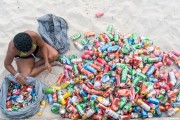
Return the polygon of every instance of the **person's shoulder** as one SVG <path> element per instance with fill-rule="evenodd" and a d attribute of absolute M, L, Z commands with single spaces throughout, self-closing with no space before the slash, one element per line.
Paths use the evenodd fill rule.
<path fill-rule="evenodd" d="M 29 30 L 27 30 L 24 32 L 28 34 L 32 37 L 36 37 L 38 34 L 36 32 Z"/>
<path fill-rule="evenodd" d="M 14 44 L 12 39 L 9 43 L 8 47 L 8 51 L 11 53 L 16 53 L 17 51 L 14 45 Z"/>

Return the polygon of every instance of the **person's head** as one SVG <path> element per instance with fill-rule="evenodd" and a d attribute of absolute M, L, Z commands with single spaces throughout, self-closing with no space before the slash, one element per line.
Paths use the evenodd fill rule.
<path fill-rule="evenodd" d="M 29 34 L 28 34 L 24 32 L 20 32 L 22 33 L 18 33 L 17 36 L 16 34 L 13 41 L 14 43 L 15 48 L 19 50 L 19 51 L 26 52 L 30 51 L 32 47 L 32 39 Z"/>

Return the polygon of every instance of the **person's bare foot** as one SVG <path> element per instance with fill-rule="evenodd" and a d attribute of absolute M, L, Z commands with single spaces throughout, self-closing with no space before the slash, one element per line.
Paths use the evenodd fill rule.
<path fill-rule="evenodd" d="M 62 66 L 62 64 L 58 61 L 54 61 L 50 63 L 52 64 L 50 65 L 55 66 Z"/>

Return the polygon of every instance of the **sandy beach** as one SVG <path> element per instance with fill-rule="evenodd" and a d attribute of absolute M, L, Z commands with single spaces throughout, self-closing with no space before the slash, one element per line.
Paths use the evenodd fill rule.
<path fill-rule="evenodd" d="M 111 24 L 114 26 L 114 30 L 118 30 L 122 34 L 136 33 L 140 36 L 149 36 L 149 38 L 153 40 L 155 45 L 160 46 L 162 51 L 180 50 L 180 0 L 114 0 L 91 0 L 50 0 L 52 1 L 44 0 L 1 0 L 0 3 L 0 44 L 0 86 L 5 76 L 10 73 L 4 68 L 4 60 L 8 46 L 8 44 L 17 33 L 27 30 L 31 30 L 37 32 L 38 24 L 37 19 L 42 16 L 46 14 L 50 13 L 63 18 L 67 21 L 69 27 L 68 34 L 69 37 L 77 32 L 84 33 L 88 31 L 93 31 L 97 33 L 105 32 L 108 25 Z M 44 71 L 36 77 L 49 85 L 54 84 L 63 70 L 62 67 L 57 66 L 52 68 L 52 72 Z M 42 117 L 35 116 L 29 119 L 49 119 L 47 120 L 55 119 L 59 119 L 60 116 L 54 114 L 50 111 L 51 105 L 48 105 L 45 110 Z M 80 56 L 81 52 L 74 47 L 70 40 L 71 45 L 69 50 L 66 54 L 74 53 Z M 104 11 L 104 16 L 96 19 L 95 14 L 99 11 Z M 180 120 L 180 112 L 171 118 L 173 120 Z M 5 117 L 0 113 L 0 119 L 5 119 Z M 158 119 L 169 120 L 169 118 L 160 118 Z"/>

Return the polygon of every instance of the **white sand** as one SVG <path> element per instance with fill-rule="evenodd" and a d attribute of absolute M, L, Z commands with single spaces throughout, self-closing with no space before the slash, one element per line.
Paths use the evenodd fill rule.
<path fill-rule="evenodd" d="M 124 34 L 132 33 L 136 33 L 141 36 L 148 35 L 152 40 L 153 38 L 154 43 L 162 48 L 162 50 L 171 50 L 173 49 L 180 50 L 180 44 L 179 40 L 180 36 L 180 1 L 178 0 L 0 0 L 0 39 L 1 37 L 0 44 L 0 85 L 4 77 L 9 73 L 5 69 L 3 64 L 7 49 L 9 41 L 19 32 L 27 30 L 32 30 L 37 32 L 38 25 L 37 18 L 42 16 L 48 13 L 51 13 L 64 18 L 68 22 L 69 28 L 68 34 L 69 36 L 77 32 L 83 33 L 89 31 L 94 31 L 98 33 L 104 32 L 109 24 L 113 24 L 115 29 Z M 57 79 L 62 71 L 62 68 L 58 67 L 54 67 L 52 72 L 48 74 L 47 70 L 43 72 L 37 77 L 49 85 L 53 84 Z M 31 118 L 44 119 L 58 118 L 60 115 L 55 115 L 49 111 L 51 106 L 48 106 L 45 111 L 42 117 L 35 116 Z M 68 53 L 76 53 L 80 55 L 80 53 L 72 44 Z M 95 13 L 100 10 L 104 11 L 104 15 L 100 18 L 95 18 Z M 2 114 L 0 114 L 0 119 L 4 118 Z M 180 113 L 178 113 L 179 115 L 175 117 L 180 117 Z M 180 119 L 180 118 L 174 118 L 174 120 Z"/>

